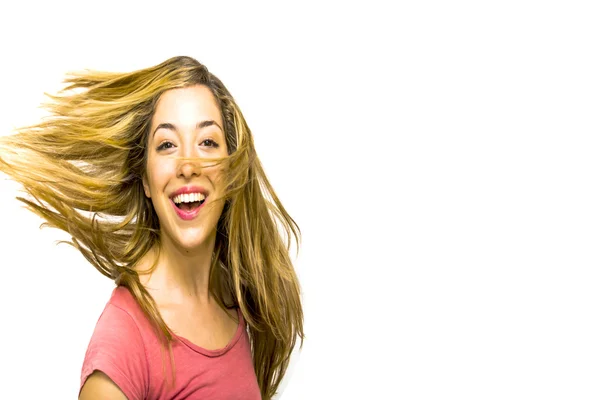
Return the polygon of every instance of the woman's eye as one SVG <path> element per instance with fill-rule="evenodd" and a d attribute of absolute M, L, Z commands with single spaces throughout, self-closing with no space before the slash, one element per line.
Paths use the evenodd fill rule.
<path fill-rule="evenodd" d="M 202 146 L 203 145 L 211 147 L 215 147 L 215 148 L 219 147 L 219 146 L 216 142 L 211 139 L 206 139 L 201 142 Z"/>
<path fill-rule="evenodd" d="M 159 151 L 175 147 L 173 143 L 172 142 L 166 141 L 159 145 L 156 150 Z M 217 148 L 219 146 L 214 140 L 210 139 L 204 139 L 200 144 L 204 146 L 213 147 Z"/>
<path fill-rule="evenodd" d="M 169 148 L 174 146 L 173 143 L 169 142 L 163 142 L 162 144 L 158 146 L 157 151 L 158 151 Z M 169 145 L 171 146 L 168 146 Z"/>

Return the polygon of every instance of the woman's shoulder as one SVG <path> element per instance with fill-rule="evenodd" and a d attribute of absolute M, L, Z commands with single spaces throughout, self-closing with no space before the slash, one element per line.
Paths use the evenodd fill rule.
<path fill-rule="evenodd" d="M 127 287 L 123 286 L 117 286 L 113 291 L 109 300 L 107 303 L 121 309 L 126 312 L 130 314 L 136 314 L 141 310 L 135 299 Z"/>
<path fill-rule="evenodd" d="M 108 337 L 114 336 L 122 342 L 124 338 L 133 341 L 138 341 L 141 339 L 140 334 L 140 324 L 143 322 L 140 317 L 142 311 L 133 297 L 127 288 L 120 286 L 113 290 L 111 296 L 97 322 L 92 339 L 100 337 L 104 340 Z"/>
<path fill-rule="evenodd" d="M 126 288 L 117 287 L 113 292 L 95 327 L 86 352 L 81 374 L 80 391 L 89 376 L 96 370 L 103 372 L 130 398 L 141 398 L 139 394 L 146 393 L 148 386 L 148 365 L 145 344 L 140 327 L 138 312 L 133 302 L 135 301 Z"/>
<path fill-rule="evenodd" d="M 136 326 L 139 333 L 143 336 L 150 331 L 152 331 L 151 324 L 137 301 L 127 287 L 123 286 L 117 286 L 113 291 L 106 307 L 107 309 L 112 308 L 119 310 L 121 314 L 127 315 L 132 323 Z"/>

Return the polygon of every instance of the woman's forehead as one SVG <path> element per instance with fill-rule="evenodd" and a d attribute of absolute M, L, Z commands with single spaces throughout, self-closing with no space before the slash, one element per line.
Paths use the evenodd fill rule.
<path fill-rule="evenodd" d="M 170 123 L 184 127 L 194 127 L 202 121 L 209 120 L 213 120 L 221 127 L 223 126 L 220 109 L 215 97 L 209 88 L 203 85 L 196 85 L 188 87 L 173 89 L 167 91 L 162 94 L 159 99 L 152 120 L 152 125 L 156 126 L 162 123 Z"/>

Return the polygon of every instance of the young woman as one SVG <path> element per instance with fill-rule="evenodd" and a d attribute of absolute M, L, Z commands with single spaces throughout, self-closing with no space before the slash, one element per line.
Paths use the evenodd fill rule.
<path fill-rule="evenodd" d="M 289 256 L 292 235 L 298 246 L 299 230 L 278 199 L 266 177 L 254 148 L 252 135 L 235 101 L 219 79 L 193 58 L 177 56 L 158 65 L 130 73 L 86 73 L 69 76 L 66 88 L 49 102 L 50 117 L 36 125 L 19 130 L 15 135 L 0 138 L 0 170 L 22 184 L 31 197 L 19 199 L 51 225 L 70 233 L 73 245 L 104 275 L 115 280 L 117 286 L 98 321 L 84 358 L 79 399 L 271 399 L 286 371 L 297 336 L 304 340 L 299 284 Z"/>

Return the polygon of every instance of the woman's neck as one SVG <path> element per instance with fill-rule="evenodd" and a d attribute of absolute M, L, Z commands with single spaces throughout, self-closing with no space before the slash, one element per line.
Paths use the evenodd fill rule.
<path fill-rule="evenodd" d="M 158 262 L 154 271 L 147 275 L 140 275 L 141 282 L 146 287 L 157 303 L 161 303 L 165 305 L 186 305 L 190 304 L 207 305 L 214 301 L 209 292 L 209 276 L 212 257 L 216 237 L 212 236 L 206 243 L 192 251 L 176 246 L 168 238 L 161 240 L 160 253 L 154 247 L 141 261 L 137 270 L 150 268 L 158 253 Z"/>

